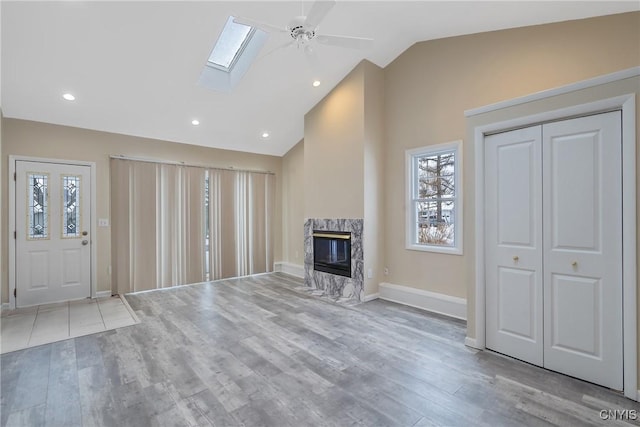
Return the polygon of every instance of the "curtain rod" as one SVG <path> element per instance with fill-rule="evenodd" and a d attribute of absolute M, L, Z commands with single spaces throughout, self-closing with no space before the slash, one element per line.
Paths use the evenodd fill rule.
<path fill-rule="evenodd" d="M 173 161 L 157 159 L 138 157 L 129 156 L 121 155 L 110 155 L 110 159 L 115 159 L 136 161 L 160 164 L 176 165 L 183 166 L 217 170 L 223 170 L 243 172 L 259 173 L 266 174 L 275 175 L 275 172 L 261 170 L 239 169 L 232 167 L 221 167 L 209 166 L 198 164 L 191 164 L 179 161 Z"/>

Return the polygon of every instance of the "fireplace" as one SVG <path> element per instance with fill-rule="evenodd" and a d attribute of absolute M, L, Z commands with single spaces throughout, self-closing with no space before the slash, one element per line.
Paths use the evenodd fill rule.
<path fill-rule="evenodd" d="M 311 289 L 324 292 L 323 294 L 335 300 L 341 300 L 350 299 L 362 302 L 364 296 L 363 253 L 362 237 L 363 233 L 363 219 L 357 218 L 307 218 L 304 225 L 304 252 L 305 286 Z"/>
<path fill-rule="evenodd" d="M 314 270 L 347 277 L 351 278 L 351 233 L 349 232 L 314 230 L 312 235 L 313 237 L 313 252 Z"/>

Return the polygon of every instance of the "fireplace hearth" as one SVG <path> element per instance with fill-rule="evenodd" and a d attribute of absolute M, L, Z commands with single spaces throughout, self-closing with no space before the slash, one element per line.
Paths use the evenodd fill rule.
<path fill-rule="evenodd" d="M 357 218 L 310 218 L 305 220 L 304 231 L 304 253 L 305 287 L 317 291 L 322 291 L 323 295 L 335 301 L 362 301 L 364 296 L 363 227 L 363 219 Z"/>
<path fill-rule="evenodd" d="M 335 231 L 313 230 L 313 240 L 314 270 L 347 277 L 351 278 L 351 232 L 345 232 Z"/>

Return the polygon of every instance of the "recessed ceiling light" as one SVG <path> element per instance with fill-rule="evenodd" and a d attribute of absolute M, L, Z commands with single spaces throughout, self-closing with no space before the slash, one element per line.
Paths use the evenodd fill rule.
<path fill-rule="evenodd" d="M 270 133 L 266 131 L 262 133 L 261 136 L 264 140 L 265 139 L 269 138 L 270 134 Z"/>
<path fill-rule="evenodd" d="M 192 125 L 196 126 L 200 124 L 199 120 L 195 119 L 194 119 L 191 121 Z"/>
<path fill-rule="evenodd" d="M 319 85 L 322 83 L 318 80 L 314 80 L 312 84 L 314 88 L 315 87 L 321 86 Z"/>
<path fill-rule="evenodd" d="M 63 93 L 63 98 L 68 101 L 73 101 L 75 100 L 75 96 L 69 93 L 65 93 L 64 95 Z"/>

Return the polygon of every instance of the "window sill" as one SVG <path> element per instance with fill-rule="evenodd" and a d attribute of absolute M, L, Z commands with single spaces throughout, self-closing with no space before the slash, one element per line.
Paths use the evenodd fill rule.
<path fill-rule="evenodd" d="M 432 245 L 427 245 L 407 244 L 405 249 L 409 250 L 425 252 L 429 252 L 446 254 L 455 255 L 463 255 L 462 247 L 447 247 L 441 246 L 443 247 Z"/>

